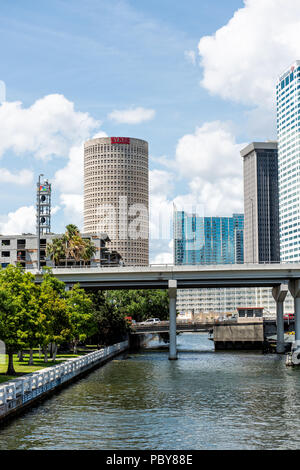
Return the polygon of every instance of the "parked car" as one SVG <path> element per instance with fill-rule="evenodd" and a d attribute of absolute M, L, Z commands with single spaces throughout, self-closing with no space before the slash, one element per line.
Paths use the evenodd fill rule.
<path fill-rule="evenodd" d="M 149 318 L 151 319 L 147 319 L 146 321 L 141 322 L 141 325 L 148 325 L 160 323 L 160 319 L 156 318 Z"/>

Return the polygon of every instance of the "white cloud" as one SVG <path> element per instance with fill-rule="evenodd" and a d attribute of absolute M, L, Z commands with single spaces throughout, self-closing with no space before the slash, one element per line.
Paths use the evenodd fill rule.
<path fill-rule="evenodd" d="M 203 77 L 201 84 L 212 93 L 231 100 L 249 105 L 265 106 L 272 110 L 275 102 L 275 85 L 278 75 L 299 57 L 300 27 L 300 5 L 299 0 L 245 0 L 243 8 L 237 10 L 227 24 L 216 31 L 214 35 L 201 37 L 198 48 L 203 68 Z"/>
<path fill-rule="evenodd" d="M 150 239 L 156 241 L 156 243 L 162 240 L 168 240 L 172 237 L 173 203 L 171 199 L 168 199 L 166 195 L 160 194 L 154 194 L 150 193 L 149 214 L 149 227 Z"/>
<path fill-rule="evenodd" d="M 4 235 L 16 235 L 24 233 L 29 233 L 36 234 L 36 208 L 32 205 L 30 206 L 23 206 L 19 208 L 14 212 L 10 212 L 6 215 L 0 216 L 0 233 Z M 57 205 L 51 208 L 51 215 L 55 214 L 61 209 Z"/>
<path fill-rule="evenodd" d="M 180 175 L 188 180 L 190 192 L 184 195 L 178 195 L 173 202 L 182 208 L 189 207 L 201 215 L 210 216 L 216 215 L 221 216 L 230 215 L 234 212 L 239 212 L 243 210 L 243 165 L 240 150 L 247 144 L 243 143 L 237 143 L 228 123 L 217 121 L 204 123 L 201 127 L 196 128 L 194 134 L 187 134 L 179 140 L 176 150 L 176 164 Z"/>
<path fill-rule="evenodd" d="M 84 149 L 83 144 L 71 147 L 69 154 L 69 159 L 67 165 L 63 168 L 57 171 L 55 175 L 53 183 L 53 187 L 65 193 L 82 193 L 83 189 L 83 173 L 84 167 L 83 163 L 84 155 Z"/>
<path fill-rule="evenodd" d="M 51 216 L 54 215 L 61 209 L 60 206 L 56 205 L 57 206 L 51 207 Z"/>
<path fill-rule="evenodd" d="M 208 181 L 212 181 L 217 180 L 222 177 L 234 177 L 242 175 L 242 162 L 239 151 L 246 144 L 238 144 L 235 139 L 230 129 L 229 124 L 218 121 L 204 123 L 201 127 L 197 127 L 194 133 L 185 135 L 179 140 L 176 150 L 176 165 L 180 174 L 185 177 L 191 180 L 196 177 L 200 177 Z"/>
<path fill-rule="evenodd" d="M 90 136 L 91 131 L 99 127 L 100 123 L 88 115 L 90 114 L 75 111 L 74 104 L 66 99 L 63 95 L 53 94 L 44 97 L 38 100 L 31 106 L 27 108 L 23 107 L 21 102 L 4 102 L 0 107 L 0 157 L 7 151 L 11 150 L 16 154 L 22 154 L 30 151 L 37 158 L 44 159 L 53 155 L 60 156 L 65 156 L 72 145 L 77 145 Z"/>
<path fill-rule="evenodd" d="M 24 206 L 19 208 L 14 212 L 9 212 L 7 216 L 1 216 L 0 221 L 0 233 L 4 235 L 10 235 L 26 233 L 36 233 L 36 210 L 34 206 Z"/>
<path fill-rule="evenodd" d="M 173 251 L 173 240 L 171 240 L 164 243 L 162 243 L 158 245 L 157 244 L 153 246 L 153 250 L 151 251 L 151 255 L 150 264 L 173 264 L 174 260 Z"/>
<path fill-rule="evenodd" d="M 164 170 L 163 170 L 153 169 L 155 170 L 150 170 L 149 175 L 149 190 L 152 195 L 157 194 L 167 194 L 171 192 L 173 190 L 174 186 L 174 175 L 171 173 Z"/>
<path fill-rule="evenodd" d="M 155 257 L 162 253 L 168 253 L 165 243 L 172 239 L 173 203 L 179 211 L 194 212 L 201 216 L 230 216 L 234 213 L 243 212 L 243 192 L 242 161 L 240 151 L 245 145 L 236 141 L 228 123 L 216 121 L 204 123 L 201 127 L 196 128 L 195 133 L 184 135 L 177 143 L 175 159 L 163 162 L 168 168 L 177 169 L 176 179 L 177 183 L 187 181 L 188 190 L 185 194 L 178 191 L 176 197 L 172 200 L 171 195 L 173 188 L 174 174 L 167 171 L 152 170 L 150 174 L 150 236 L 153 242 L 150 246 L 154 247 L 154 243 L 158 243 L 159 252 L 154 248 L 153 255 L 154 260 L 161 259 Z"/>
<path fill-rule="evenodd" d="M 98 138 L 108 137 L 106 133 L 104 131 L 100 131 L 98 132 L 92 137 L 93 139 Z"/>
<path fill-rule="evenodd" d="M 19 185 L 27 185 L 32 184 L 33 180 L 33 172 L 29 170 L 24 169 L 19 171 L 19 172 L 14 174 L 10 171 L 4 168 L 0 168 L 0 182 L 3 183 L 13 183 Z"/>
<path fill-rule="evenodd" d="M 83 206 L 83 143 L 100 124 L 86 113 L 75 111 L 74 104 L 69 101 L 62 95 L 55 94 L 46 96 L 38 100 L 31 106 L 25 109 L 21 102 L 5 102 L 0 107 L 0 156 L 9 150 L 17 154 L 24 154 L 29 152 L 37 158 L 45 159 L 55 155 L 69 158 L 65 167 L 57 171 L 52 185 L 56 190 L 61 192 L 60 196 L 61 204 L 67 222 L 73 222 L 82 228 Z M 34 206 L 23 206 L 13 212 L 0 216 L 0 232 L 4 234 L 17 234 L 31 232 L 36 233 L 36 216 Z M 32 184 L 33 178 L 33 173 L 26 169 L 13 173 L 7 169 L 0 168 L 0 182 L 19 184 Z M 52 210 L 52 215 L 56 214 L 61 208 L 57 204 Z M 102 131 L 98 131 L 95 137 L 102 137 L 107 135 Z"/>
<path fill-rule="evenodd" d="M 151 109 L 148 109 L 141 107 L 134 108 L 125 110 L 114 110 L 108 115 L 109 119 L 110 119 L 118 123 L 127 124 L 136 124 L 153 119 L 155 115 L 155 110 Z"/>
<path fill-rule="evenodd" d="M 83 195 L 77 194 L 68 194 L 62 193 L 60 196 L 60 201 L 62 206 L 63 206 L 66 223 L 64 224 L 66 225 L 70 223 L 76 224 L 81 231 L 83 228 Z"/>
<path fill-rule="evenodd" d="M 222 178 L 214 182 L 210 182 L 196 176 L 190 183 L 189 186 L 191 190 L 191 194 L 187 195 L 190 197 L 177 197 L 177 204 L 186 205 L 188 204 L 197 208 L 197 212 L 204 216 L 230 216 L 234 213 L 244 213 L 243 202 L 243 182 L 242 177 L 226 178 Z"/>

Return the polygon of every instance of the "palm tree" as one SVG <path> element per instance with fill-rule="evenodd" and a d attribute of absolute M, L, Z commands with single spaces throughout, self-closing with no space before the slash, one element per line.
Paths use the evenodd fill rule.
<path fill-rule="evenodd" d="M 61 259 L 65 259 L 66 255 L 65 253 L 65 249 L 63 241 L 61 238 L 54 238 L 53 240 L 52 238 L 52 243 L 48 243 L 46 249 L 46 255 L 50 257 L 54 262 L 55 266 L 58 266 Z"/>
<path fill-rule="evenodd" d="M 80 232 L 77 226 L 73 224 L 69 224 L 66 226 L 66 230 L 65 232 L 66 236 L 69 236 L 70 238 L 75 235 L 78 235 Z"/>
<path fill-rule="evenodd" d="M 84 264 L 88 261 L 92 260 L 91 259 L 95 254 L 97 250 L 97 248 L 92 243 L 90 239 L 86 239 L 84 240 L 83 241 L 85 246 L 84 247 L 84 251 L 82 255 L 82 259 L 84 260 Z"/>
<path fill-rule="evenodd" d="M 74 235 L 71 239 L 69 243 L 69 250 L 70 256 L 74 258 L 77 262 L 83 259 L 84 251 L 85 253 L 86 247 L 85 242 L 80 235 Z"/>
<path fill-rule="evenodd" d="M 93 257 L 97 250 L 95 246 L 92 243 L 90 239 L 83 239 L 77 226 L 73 224 L 66 225 L 66 230 L 64 234 L 61 238 L 56 238 L 52 240 L 52 243 L 47 244 L 47 254 L 54 262 L 57 267 L 61 259 L 65 259 L 65 264 L 67 264 L 67 260 L 71 258 L 77 262 L 83 260 L 85 264 L 88 261 Z"/>
<path fill-rule="evenodd" d="M 66 260 L 71 257 L 71 249 L 70 245 L 73 237 L 79 234 L 79 230 L 76 225 L 72 224 L 70 224 L 66 226 L 66 230 L 62 238 L 65 246 L 65 250 Z"/>

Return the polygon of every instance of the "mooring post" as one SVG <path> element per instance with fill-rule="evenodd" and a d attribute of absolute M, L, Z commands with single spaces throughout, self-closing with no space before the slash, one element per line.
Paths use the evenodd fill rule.
<path fill-rule="evenodd" d="M 284 320 L 283 316 L 284 308 L 283 309 L 285 299 L 288 291 L 288 287 L 287 284 L 282 284 L 279 286 L 273 287 L 272 292 L 273 297 L 276 302 L 276 309 L 277 319 L 276 323 L 277 329 L 277 335 L 276 352 L 280 354 L 285 352 L 284 333 Z"/>
<path fill-rule="evenodd" d="M 176 332 L 176 304 L 177 284 L 177 280 L 169 280 L 168 283 L 169 305 L 169 360 L 177 360 Z"/>

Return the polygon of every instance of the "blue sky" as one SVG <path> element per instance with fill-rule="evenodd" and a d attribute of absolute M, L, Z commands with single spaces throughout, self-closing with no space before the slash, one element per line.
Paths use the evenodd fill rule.
<path fill-rule="evenodd" d="M 239 149 L 249 141 L 276 137 L 273 93 L 277 75 L 299 56 L 294 36 L 280 34 L 300 20 L 300 7 L 296 0 L 276 0 L 275 4 L 267 0 L 187 0 L 126 0 L 52 0 L 48 2 L 16 0 L 2 0 L 0 26 L 1 46 L 1 79 L 6 85 L 6 106 L 0 106 L 0 168 L 0 232 L 8 233 L 17 219 L 19 230 L 27 232 L 34 230 L 33 205 L 37 175 L 42 171 L 53 183 L 53 203 L 56 209 L 52 219 L 52 230 L 59 232 L 68 222 L 80 223 L 82 184 L 78 176 L 80 164 L 80 146 L 85 139 L 99 133 L 142 138 L 149 142 L 151 178 L 151 205 L 169 210 L 173 200 L 180 205 L 198 204 L 206 215 L 226 215 L 243 209 L 242 168 Z M 152 260 L 170 260 L 171 250 L 170 239 L 152 243 Z M 119 122 L 108 116 L 114 111 L 136 110 L 140 108 L 136 123 Z M 141 120 L 146 110 L 152 110 L 152 118 Z M 280 14 L 284 4 L 285 18 Z"/>

